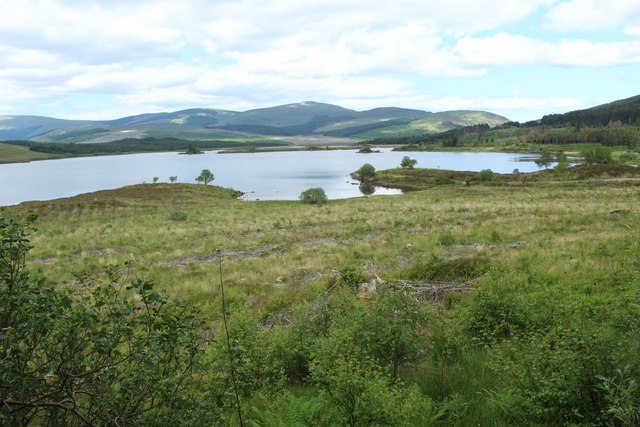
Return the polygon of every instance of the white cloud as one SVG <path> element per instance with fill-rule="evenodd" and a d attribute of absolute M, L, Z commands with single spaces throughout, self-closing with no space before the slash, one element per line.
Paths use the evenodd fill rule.
<path fill-rule="evenodd" d="M 603 29 L 612 29 L 630 26 L 637 26 L 640 22 L 640 3 L 636 0 L 615 0 L 611 1 L 593 0 L 571 0 L 562 2 L 548 12 L 546 17 L 551 28 L 557 31 L 585 31 Z"/>
<path fill-rule="evenodd" d="M 462 38 L 453 49 L 460 57 L 462 64 L 486 66 L 497 66 L 519 64 L 531 64 L 543 61 L 554 65 L 571 66 L 602 67 L 629 64 L 640 64 L 640 40 L 620 42 L 597 43 L 587 40 L 562 40 L 558 42 L 548 42 L 518 35 L 500 33 L 493 36 L 482 38 Z"/>
<path fill-rule="evenodd" d="M 527 18 L 544 15 L 549 29 L 623 28 L 627 35 L 640 35 L 637 1 L 618 0 L 604 7 L 596 0 L 448 0 L 377 0 L 182 0 L 101 1 L 97 0 L 0 0 L 0 111 L 9 113 L 41 109 L 68 117 L 78 112 L 88 114 L 82 102 L 96 98 L 89 114 L 109 118 L 124 114 L 202 106 L 243 109 L 306 100 L 349 103 L 364 108 L 386 105 L 441 109 L 456 105 L 466 108 L 484 108 L 483 97 L 443 98 L 431 105 L 429 93 L 417 93 L 434 80 L 490 76 L 494 67 L 521 64 L 543 64 L 547 66 L 611 66 L 640 63 L 640 41 L 626 39 L 604 43 L 581 35 L 582 40 L 560 40 L 547 36 L 512 34 L 515 28 L 534 28 Z M 535 101 L 517 97 L 499 99 L 515 109 L 537 108 Z M 495 82 L 496 88 L 509 82 Z"/>

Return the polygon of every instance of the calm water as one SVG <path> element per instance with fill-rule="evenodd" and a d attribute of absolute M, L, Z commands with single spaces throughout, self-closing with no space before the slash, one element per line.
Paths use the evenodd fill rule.
<path fill-rule="evenodd" d="M 418 161 L 416 167 L 476 171 L 489 168 L 498 173 L 508 173 L 517 168 L 522 172 L 538 170 L 532 161 L 518 161 L 525 158 L 520 154 L 498 153 L 394 152 L 389 149 L 381 149 L 382 153 L 368 154 L 358 154 L 356 150 L 223 154 L 211 152 L 201 155 L 179 155 L 175 153 L 156 153 L 64 159 L 12 164 L 0 164 L 0 206 L 10 205 L 32 200 L 47 200 L 152 181 L 153 177 L 159 177 L 161 182 L 168 182 L 168 177 L 176 175 L 179 182 L 194 183 L 201 170 L 207 168 L 216 175 L 213 184 L 236 189 L 246 193 L 244 198 L 250 200 L 296 200 L 301 192 L 312 187 L 323 187 L 330 199 L 356 197 L 361 195 L 357 185 L 348 175 L 365 163 L 371 163 L 377 170 L 398 167 L 403 156 L 407 155 Z M 377 188 L 375 194 L 399 194 L 398 190 Z"/>

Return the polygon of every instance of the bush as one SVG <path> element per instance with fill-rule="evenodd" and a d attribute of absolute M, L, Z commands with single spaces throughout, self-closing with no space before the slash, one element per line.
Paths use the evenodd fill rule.
<path fill-rule="evenodd" d="M 360 177 L 361 182 L 362 181 L 369 180 L 375 177 L 376 172 L 375 167 L 370 164 L 366 163 L 364 165 L 359 168 L 356 172 Z"/>
<path fill-rule="evenodd" d="M 479 172 L 478 176 L 478 180 L 482 182 L 488 182 L 493 180 L 494 176 L 494 172 L 490 169 L 484 169 Z"/>
<path fill-rule="evenodd" d="M 318 187 L 316 188 L 311 188 L 304 191 L 300 194 L 299 198 L 303 203 L 310 204 L 314 204 L 321 205 L 325 204 L 328 200 L 325 192 L 322 188 Z"/>
<path fill-rule="evenodd" d="M 340 274 L 340 283 L 349 287 L 357 290 L 360 284 L 365 282 L 366 278 L 362 274 L 360 270 L 356 267 L 351 265 L 346 265 L 339 270 Z"/>
<path fill-rule="evenodd" d="M 102 276 L 96 278 L 77 276 L 80 283 L 72 288 L 48 286 L 31 279 L 24 263 L 26 255 L 30 248 L 27 231 L 21 224 L 0 217 L 0 378 L 0 425 L 112 425 L 116 419 L 123 425 L 173 425 L 180 421 L 188 425 L 198 419 L 200 423 L 211 425 L 213 421 L 201 409 L 196 372 L 200 367 L 202 322 L 197 313 L 185 303 L 170 301 L 165 292 L 156 290 L 151 282 L 140 278 L 127 280 L 116 266 L 109 267 Z"/>
<path fill-rule="evenodd" d="M 588 164 L 607 164 L 614 163 L 610 151 L 601 146 L 597 146 L 593 148 L 586 150 L 581 153 L 585 162 Z"/>
<path fill-rule="evenodd" d="M 168 219 L 172 221 L 184 221 L 187 219 L 187 215 L 185 212 L 181 211 L 173 211 L 168 215 Z"/>

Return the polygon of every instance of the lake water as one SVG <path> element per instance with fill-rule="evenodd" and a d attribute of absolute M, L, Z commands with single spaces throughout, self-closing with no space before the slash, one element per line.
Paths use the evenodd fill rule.
<path fill-rule="evenodd" d="M 212 151 L 201 155 L 180 155 L 176 153 L 154 153 L 62 159 L 10 164 L 0 164 L 0 206 L 12 205 L 31 200 L 47 200 L 152 181 L 153 177 L 159 177 L 161 182 L 169 182 L 169 176 L 177 176 L 179 182 L 193 183 L 202 169 L 210 169 L 216 177 L 212 184 L 244 191 L 246 200 L 295 200 L 301 192 L 312 187 L 323 187 L 330 199 L 357 197 L 361 195 L 357 184 L 348 175 L 365 163 L 370 163 L 378 170 L 398 167 L 403 156 L 407 155 L 418 161 L 416 167 L 476 171 L 489 168 L 498 173 L 511 173 L 516 167 L 522 172 L 538 170 L 530 156 L 506 153 L 414 152 L 394 152 L 384 147 L 381 153 L 360 154 L 353 150 L 220 154 Z M 376 188 L 375 194 L 398 194 L 399 190 Z"/>

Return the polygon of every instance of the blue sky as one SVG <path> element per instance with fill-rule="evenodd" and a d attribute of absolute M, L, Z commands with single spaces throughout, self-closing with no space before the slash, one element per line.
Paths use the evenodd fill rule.
<path fill-rule="evenodd" d="M 565 112 L 640 94 L 640 2 L 636 0 L 447 0 L 377 0 L 184 0 L 160 1 L 0 0 L 0 115 L 30 114 L 76 119 L 109 119 L 135 114 L 201 107 L 240 110 L 304 101 L 328 102 L 359 110 L 391 106 L 437 111 L 480 108 L 521 121 L 539 118 L 542 114 Z"/>

